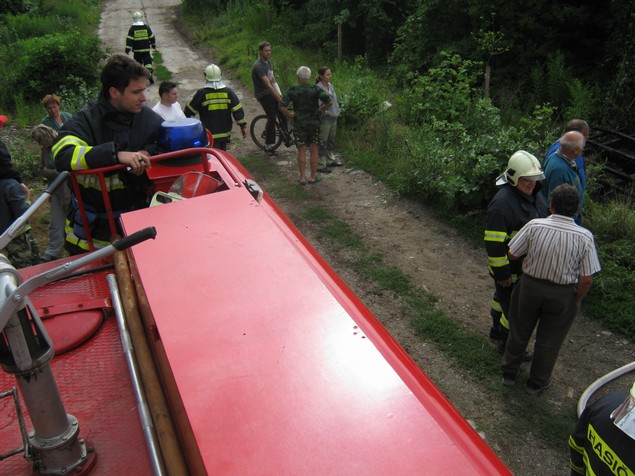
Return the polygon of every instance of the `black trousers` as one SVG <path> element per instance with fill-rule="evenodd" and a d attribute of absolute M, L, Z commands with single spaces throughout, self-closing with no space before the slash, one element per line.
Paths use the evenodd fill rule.
<path fill-rule="evenodd" d="M 152 75 L 153 71 L 153 62 L 151 54 L 148 50 L 147 52 L 134 52 L 134 59 L 139 63 L 145 67 Z"/>
<path fill-rule="evenodd" d="M 279 112 L 278 104 L 273 95 L 269 94 L 263 97 L 257 99 L 262 106 L 264 111 L 268 118 L 266 128 L 266 145 L 271 145 L 276 142 L 275 133 L 275 123 L 276 117 L 279 117 L 282 127 L 287 131 L 287 120 L 285 116 Z"/>

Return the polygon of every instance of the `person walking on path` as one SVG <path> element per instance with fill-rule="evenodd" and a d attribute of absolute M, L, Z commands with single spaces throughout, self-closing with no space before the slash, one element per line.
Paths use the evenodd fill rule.
<path fill-rule="evenodd" d="M 281 124 L 283 128 L 287 129 L 287 122 L 285 116 L 279 114 L 278 104 L 282 97 L 282 93 L 274 75 L 272 66 L 270 60 L 272 52 L 272 48 L 271 43 L 265 41 L 259 44 L 259 57 L 254 63 L 252 67 L 252 80 L 254 88 L 254 93 L 268 118 L 265 130 L 265 147 L 267 152 L 271 155 L 276 155 L 273 145 L 275 142 L 275 123 L 276 117 L 280 117 Z M 288 147 L 291 144 L 284 144 Z"/>
<path fill-rule="evenodd" d="M 154 34 L 150 26 L 145 24 L 143 20 L 143 14 L 137 10 L 133 15 L 133 23 L 129 29 L 126 39 L 125 53 L 129 54 L 132 50 L 134 59 L 148 70 L 150 83 L 154 85 L 153 72 L 153 61 L 151 53 L 151 48 L 156 50 L 156 42 Z"/>
<path fill-rule="evenodd" d="M 205 86 L 197 91 L 185 108 L 184 112 L 187 117 L 198 115 L 205 128 L 211 132 L 214 140 L 213 147 L 225 151 L 231 141 L 232 117 L 240 127 L 243 139 L 246 138 L 246 126 L 245 113 L 242 105 L 235 92 L 224 84 L 220 68 L 214 64 L 210 64 L 205 70 L 204 76 L 206 80 Z"/>
<path fill-rule="evenodd" d="M 162 81 L 159 86 L 159 92 L 160 100 L 152 109 L 165 120 L 172 120 L 186 117 L 178 102 L 178 93 L 177 84 L 171 81 Z"/>
<path fill-rule="evenodd" d="M 51 128 L 55 131 L 59 131 L 64 122 L 68 121 L 72 116 L 72 114 L 60 110 L 61 106 L 61 100 L 57 95 L 49 94 L 43 98 L 42 103 L 47 112 L 47 116 L 45 116 L 41 119 L 40 123 Z"/>
<path fill-rule="evenodd" d="M 50 196 L 50 217 L 48 231 L 48 244 L 42 259 L 46 262 L 58 259 L 64 256 L 65 229 L 66 215 L 70 201 L 70 187 L 65 184 L 58 187 Z M 32 139 L 36 141 L 41 148 L 41 172 L 44 178 L 50 183 L 54 181 L 60 173 L 55 167 L 52 152 L 52 145 L 58 133 L 47 125 L 39 124 L 31 132 Z"/>
<path fill-rule="evenodd" d="M 551 375 L 561 346 L 574 320 L 583 299 L 591 288 L 593 275 L 601 269 L 592 232 L 574 223 L 573 218 L 579 208 L 579 195 L 577 189 L 569 184 L 562 184 L 554 189 L 550 195 L 550 217 L 530 220 L 509 243 L 509 259 L 514 260 L 524 256 L 522 276 L 512 292 L 509 317 L 510 331 L 501 365 L 503 384 L 509 386 L 514 384 L 528 344 L 535 328 L 536 334 L 533 359 L 525 390 L 531 394 L 536 394 L 548 388 L 552 383 Z"/>
<path fill-rule="evenodd" d="M 540 191 L 541 186 L 540 181 L 545 178 L 537 158 L 528 152 L 522 150 L 514 153 L 510 158 L 505 172 L 497 178 L 496 184 L 502 186 L 489 203 L 487 211 L 487 220 L 484 235 L 485 246 L 488 257 L 488 271 L 494 282 L 495 289 L 493 293 L 490 314 L 493 320 L 488 337 L 499 342 L 499 351 L 504 351 L 509 329 L 508 315 L 512 291 L 522 272 L 522 259 L 510 261 L 508 257 L 508 246 L 510 241 L 526 223 L 533 219 L 546 217 L 548 213 L 546 201 Z"/>
<path fill-rule="evenodd" d="M 310 157 L 310 176 L 307 183 L 314 183 L 318 181 L 317 171 L 318 159 L 318 149 L 320 118 L 324 111 L 330 107 L 332 102 L 330 95 L 317 85 L 309 83 L 311 76 L 311 70 L 305 66 L 301 66 L 297 71 L 298 84 L 290 87 L 286 92 L 279 104 L 280 110 L 286 117 L 294 119 L 294 136 L 297 149 L 297 159 L 299 171 L 299 182 L 302 186 L 307 184 L 306 173 L 306 148 L 309 147 Z M 288 106 L 293 103 L 294 110 L 290 111 Z M 323 105 L 318 105 L 321 100 Z"/>
<path fill-rule="evenodd" d="M 57 170 L 62 171 L 84 170 L 122 164 L 128 167 L 105 174 L 106 185 L 115 219 L 123 212 L 148 206 L 147 195 L 149 183 L 145 170 L 151 165 L 148 157 L 158 151 L 157 143 L 163 121 L 161 117 L 145 105 L 148 70 L 124 54 L 112 54 L 101 72 L 101 91 L 97 100 L 82 109 L 64 124 L 53 146 L 53 154 Z M 110 244 L 111 234 L 101 190 L 94 175 L 77 175 L 80 192 L 91 224 L 91 234 L 95 248 L 102 248 Z M 88 251 L 89 247 L 80 216 L 77 201 L 73 196 L 67 218 L 66 249 L 72 255 Z"/>
<path fill-rule="evenodd" d="M 332 74 L 331 69 L 326 66 L 323 66 L 318 69 L 316 84 L 332 97 L 332 101 L 331 106 L 323 112 L 320 118 L 320 130 L 319 153 L 321 161 L 319 172 L 330 173 L 329 167 L 338 166 L 342 165 L 341 161 L 335 154 L 335 141 L 337 129 L 337 119 L 340 113 L 340 108 L 337 100 L 337 96 L 332 83 Z"/>

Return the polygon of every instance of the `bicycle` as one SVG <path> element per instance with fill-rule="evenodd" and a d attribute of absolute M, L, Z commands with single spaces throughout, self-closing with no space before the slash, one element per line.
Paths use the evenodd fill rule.
<path fill-rule="evenodd" d="M 287 127 L 284 126 L 281 121 L 279 115 L 276 116 L 275 125 L 275 141 L 268 149 L 266 146 L 266 126 L 268 118 L 263 114 L 255 117 L 252 121 L 250 127 L 250 134 L 253 141 L 262 151 L 270 152 L 274 151 L 284 142 L 285 146 L 289 147 L 294 143 L 293 136 L 293 131 L 291 125 L 291 121 L 287 119 Z"/>

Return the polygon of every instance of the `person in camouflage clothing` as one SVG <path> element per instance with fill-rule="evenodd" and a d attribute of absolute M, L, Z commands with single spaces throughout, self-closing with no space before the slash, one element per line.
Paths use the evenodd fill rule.
<path fill-rule="evenodd" d="M 311 70 L 305 66 L 301 66 L 297 71 L 298 84 L 290 87 L 285 93 L 279 104 L 279 110 L 285 117 L 294 119 L 294 134 L 297 151 L 297 157 L 299 172 L 299 182 L 302 186 L 307 184 L 306 173 L 306 147 L 309 146 L 310 156 L 310 176 L 307 183 L 314 183 L 318 181 L 317 171 L 319 152 L 318 146 L 320 126 L 320 117 L 332 104 L 332 97 L 316 84 L 308 84 L 311 77 Z M 288 108 L 293 103 L 293 112 Z M 320 107 L 319 101 L 323 101 Z"/>
<path fill-rule="evenodd" d="M 14 179 L 0 179 L 0 233 L 4 233 L 16 219 L 24 213 L 29 207 L 28 196 L 21 184 Z M 31 228 L 28 223 L 20 231 L 7 245 L 2 251 L 9 259 L 12 265 L 17 269 L 41 263 L 39 247 L 31 232 Z"/>

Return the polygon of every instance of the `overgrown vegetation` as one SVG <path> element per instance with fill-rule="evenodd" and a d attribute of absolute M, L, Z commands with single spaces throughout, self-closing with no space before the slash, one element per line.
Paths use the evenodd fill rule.
<path fill-rule="evenodd" d="M 574 74 L 563 52 L 554 51 L 547 62 L 536 66 L 521 109 L 517 98 L 504 98 L 501 91 L 491 99 L 483 97 L 481 86 L 484 64 L 477 58 L 460 57 L 456 47 L 425 56 L 430 66 L 423 72 L 411 67 L 397 67 L 416 60 L 409 57 L 423 55 L 413 43 L 408 51 L 397 42 L 390 69 L 370 67 L 365 56 L 336 63 L 331 46 L 304 51 L 293 45 L 302 44 L 293 23 L 297 18 L 291 6 L 278 11 L 275 2 L 216 2 L 218 13 L 203 20 L 196 14 L 190 20 L 195 40 L 214 49 L 217 58 L 246 84 L 251 85 L 251 65 L 257 56 L 257 44 L 265 38 L 274 44 L 272 60 L 278 81 L 284 86 L 294 84 L 296 67 L 303 64 L 315 70 L 324 63 L 334 70 L 334 82 L 342 108 L 339 124 L 338 143 L 348 162 L 374 174 L 402 195 L 416 198 L 437 208 L 446 219 L 456 224 L 476 243 L 481 243 L 485 207 L 495 192 L 495 177 L 503 171 L 509 157 L 515 150 L 524 149 L 540 158 L 558 135 L 557 120 L 562 111 L 586 117 L 596 107 L 595 102 L 603 94 L 578 80 L 567 81 Z M 595 232 L 603 269 L 595 278 L 595 285 L 584 304 L 585 310 L 603 321 L 614 331 L 635 339 L 635 285 L 632 264 L 626 258 L 633 255 L 627 236 L 634 237 L 635 230 L 628 227 L 635 218 L 631 205 L 596 200 L 591 195 L 586 198 L 586 225 Z M 604 233 L 616 224 L 604 218 L 619 214 L 620 228 L 628 228 L 624 233 Z M 185 11 L 197 12 L 205 0 L 185 0 Z M 595 190 L 597 174 L 591 173 L 588 190 Z M 546 97 L 559 106 L 534 101 Z M 306 8 L 320 2 L 299 2 Z M 335 7 L 323 5 L 327 14 Z M 517 114 L 524 108 L 529 114 Z"/>
<path fill-rule="evenodd" d="M 3 87 L 0 91 L 0 106 L 6 111 L 17 111 L 20 124 L 27 125 L 27 120 L 34 121 L 32 117 L 24 118 L 24 113 L 31 110 L 29 105 L 38 103 L 44 95 L 52 93 L 66 96 L 70 103 L 74 92 L 92 88 L 99 77 L 99 63 L 106 55 L 94 30 L 99 20 L 99 2 L 95 0 L 41 0 L 28 2 L 17 0 L 14 11 L 4 12 L 0 15 L 0 40 L 4 46 L 0 52 L 0 74 L 3 78 Z"/>

